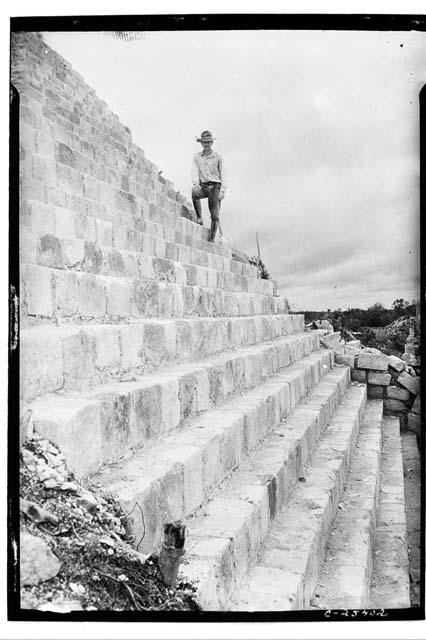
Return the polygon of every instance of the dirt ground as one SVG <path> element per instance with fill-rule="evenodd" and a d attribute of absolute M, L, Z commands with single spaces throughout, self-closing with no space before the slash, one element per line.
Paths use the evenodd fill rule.
<path fill-rule="evenodd" d="M 412 607 L 420 605 L 420 536 L 421 514 L 420 510 L 421 498 L 420 454 L 417 447 L 416 438 L 415 434 L 407 431 L 401 432 L 402 438 L 402 445 L 403 455 L 405 499 L 406 503 L 407 531 L 408 544 L 410 568 L 410 591 L 411 603 Z"/>

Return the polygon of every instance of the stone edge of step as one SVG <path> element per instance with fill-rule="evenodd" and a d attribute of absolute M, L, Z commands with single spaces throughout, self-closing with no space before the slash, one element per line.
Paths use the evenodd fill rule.
<path fill-rule="evenodd" d="M 366 388 L 362 385 L 352 384 L 324 432 L 305 475 L 305 483 L 298 485 L 287 506 L 274 523 L 264 543 L 259 562 L 252 573 L 247 576 L 245 587 L 233 601 L 238 611 L 256 611 L 262 595 L 249 585 L 260 580 L 264 586 L 263 601 L 267 610 L 293 610 L 306 609 L 309 604 L 317 579 L 319 567 L 322 562 L 329 530 L 340 501 L 352 451 L 354 447 L 366 401 Z M 280 594 L 279 598 L 271 608 L 273 597 L 272 581 L 268 592 L 266 578 L 270 569 L 274 570 L 274 580 L 279 580 L 287 586 Z M 282 568 L 283 561 L 289 568 Z M 277 553 L 277 549 L 281 549 L 283 553 Z M 307 505 L 311 506 L 310 510 L 305 509 Z"/>
<path fill-rule="evenodd" d="M 282 439 L 281 449 L 272 441 L 278 430 L 276 428 L 260 446 L 253 457 L 258 459 L 276 453 L 273 468 L 268 464 L 268 473 L 264 473 L 261 465 L 254 460 L 251 472 L 252 484 L 247 485 L 248 496 L 243 497 L 245 492 L 244 483 L 250 482 L 243 470 L 241 479 L 243 484 L 242 491 L 235 492 L 235 486 L 231 491 L 232 498 L 229 504 L 239 495 L 240 499 L 234 503 L 241 508 L 247 507 L 246 520 L 243 527 L 250 521 L 248 529 L 249 543 L 246 547 L 239 530 L 228 540 L 224 537 L 213 537 L 209 540 L 195 538 L 195 546 L 190 555 L 191 564 L 183 569 L 183 573 L 194 579 L 203 566 L 198 589 L 198 598 L 203 607 L 208 610 L 223 607 L 230 593 L 240 581 L 243 569 L 256 561 L 257 552 L 271 522 L 271 506 L 273 515 L 282 509 L 299 475 L 310 456 L 311 451 L 330 417 L 329 407 L 338 403 L 350 382 L 347 370 L 333 370 L 330 375 L 332 382 L 330 386 L 330 378 L 322 378 L 304 404 L 298 404 L 295 409 L 288 417 L 282 428 L 282 433 L 294 426 L 296 432 L 288 442 Z M 227 568 L 237 574 L 231 580 L 226 576 Z M 276 501 L 281 500 L 282 504 L 272 506 L 271 493 Z M 202 515 L 200 518 L 198 532 L 202 530 Z M 252 534 L 258 528 L 258 538 Z M 250 558 L 243 558 L 246 552 L 250 554 Z M 257 478 L 258 486 L 252 479 Z M 325 386 L 325 394 L 320 392 Z M 252 506 L 248 508 L 247 499 Z M 214 590 L 212 584 L 217 585 Z"/>
<path fill-rule="evenodd" d="M 332 526 L 323 565 L 311 603 L 313 609 L 358 609 L 367 607 L 373 564 L 373 544 L 375 535 L 380 481 L 380 464 L 381 460 L 383 400 L 368 400 L 346 480 L 345 487 L 336 517 Z"/>
<path fill-rule="evenodd" d="M 410 598 L 410 583 L 404 484 L 404 477 L 399 419 L 395 417 L 384 416 L 383 424 L 382 473 L 378 508 L 378 515 L 373 558 L 373 577 L 370 595 L 369 607 L 382 609 L 407 608 L 411 607 Z M 397 564 L 394 558 L 398 558 Z"/>

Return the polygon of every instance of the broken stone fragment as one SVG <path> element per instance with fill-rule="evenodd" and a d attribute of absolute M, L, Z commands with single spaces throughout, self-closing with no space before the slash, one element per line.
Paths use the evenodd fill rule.
<path fill-rule="evenodd" d="M 97 508 L 98 503 L 95 497 L 91 492 L 83 491 L 81 495 L 78 499 L 78 504 L 83 507 L 90 512 L 95 512 Z"/>
<path fill-rule="evenodd" d="M 48 522 L 52 524 L 57 524 L 59 519 L 48 511 L 39 506 L 37 503 L 20 498 L 20 511 L 29 517 L 32 521 L 37 523 Z"/>
<path fill-rule="evenodd" d="M 412 394 L 416 396 L 420 391 L 420 383 L 418 378 L 411 376 L 408 372 L 403 372 L 397 379 L 398 383 L 403 387 L 409 390 Z"/>
<path fill-rule="evenodd" d="M 45 480 L 43 484 L 46 489 L 53 489 L 57 487 L 58 485 L 57 481 L 53 478 L 49 478 Z"/>
<path fill-rule="evenodd" d="M 20 576 L 21 584 L 26 585 L 36 585 L 52 578 L 58 574 L 61 565 L 58 559 L 49 548 L 47 544 L 40 538 L 21 530 L 20 537 Z"/>
<path fill-rule="evenodd" d="M 84 610 L 82 605 L 79 600 L 63 600 L 65 601 L 54 603 L 45 603 L 38 606 L 37 609 L 41 611 L 48 611 L 60 613 L 68 613 L 72 611 L 80 611 Z"/>
<path fill-rule="evenodd" d="M 63 491 L 67 491 L 75 493 L 77 493 L 79 489 L 77 484 L 74 482 L 64 482 L 60 487 L 61 490 Z"/>
<path fill-rule="evenodd" d="M 392 355 L 390 355 L 389 357 L 388 355 L 388 360 L 389 366 L 393 368 L 396 372 L 401 372 L 405 369 L 406 365 L 404 361 L 400 358 L 396 356 Z"/>

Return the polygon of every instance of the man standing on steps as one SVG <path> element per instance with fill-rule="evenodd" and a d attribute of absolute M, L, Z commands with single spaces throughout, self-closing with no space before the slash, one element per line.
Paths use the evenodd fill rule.
<path fill-rule="evenodd" d="M 204 198 L 208 198 L 208 204 L 211 217 L 211 222 L 210 241 L 213 242 L 219 225 L 219 214 L 221 201 L 224 197 L 226 189 L 226 183 L 223 160 L 221 156 L 211 148 L 214 139 L 211 132 L 207 130 L 202 132 L 197 141 L 201 143 L 203 150 L 194 155 L 191 176 L 193 186 L 192 189 L 192 200 L 198 223 L 202 225 L 201 204 L 200 200 Z"/>

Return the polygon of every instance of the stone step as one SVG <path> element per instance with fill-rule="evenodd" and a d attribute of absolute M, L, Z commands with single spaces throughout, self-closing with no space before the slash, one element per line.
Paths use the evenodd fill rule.
<path fill-rule="evenodd" d="M 231 250 L 220 235 L 212 242 L 208 241 L 210 222 L 207 227 L 203 227 L 186 219 L 166 211 L 155 205 L 140 201 L 138 207 L 138 211 L 124 212 L 116 208 L 107 209 L 88 205 L 82 210 L 70 202 L 66 208 L 67 200 L 65 191 L 63 206 L 58 204 L 61 200 L 54 202 L 28 197 L 24 198 L 21 206 L 20 217 L 21 228 L 29 231 L 47 234 L 55 234 L 61 238 L 79 238 L 107 246 L 130 251 L 135 250 L 147 252 L 160 257 L 168 257 L 177 253 L 180 261 L 193 259 L 203 266 L 219 267 L 223 265 L 229 268 L 230 263 L 234 261 Z M 242 263 L 244 272 L 255 277 L 257 269 L 253 265 Z M 198 230 L 203 231 L 203 238 L 192 233 Z M 104 193 L 102 188 L 99 193 Z"/>
<path fill-rule="evenodd" d="M 410 608 L 410 587 L 409 564 L 407 545 L 407 532 L 405 506 L 404 480 L 399 419 L 395 417 L 385 416 L 383 420 L 383 437 L 381 477 L 376 536 L 374 545 L 372 582 L 368 607 L 374 609 L 383 609 Z"/>
<path fill-rule="evenodd" d="M 318 339 L 308 334 L 297 334 L 266 343 L 244 348 L 234 352 L 226 352 L 199 362 L 170 367 L 145 376 L 134 376 L 131 381 L 113 382 L 91 390 L 84 390 L 86 368 L 79 371 L 79 379 L 74 382 L 82 386 L 83 392 L 55 393 L 44 396 L 27 405 L 33 412 L 33 424 L 37 433 L 56 442 L 65 456 L 70 469 L 80 477 L 95 472 L 103 462 L 116 458 L 131 447 L 140 446 L 151 440 L 164 437 L 202 412 L 218 406 L 235 395 L 251 389 L 319 348 Z"/>
<path fill-rule="evenodd" d="M 260 547 L 274 518 L 288 502 L 296 484 L 311 456 L 321 435 L 350 383 L 348 370 L 338 369 L 326 374 L 318 384 L 318 377 L 310 387 L 311 392 L 305 399 L 300 392 L 293 400 L 278 427 L 258 444 L 256 440 L 248 450 L 249 455 L 232 475 L 212 494 L 211 499 L 188 523 L 188 549 L 182 568 L 183 580 L 188 579 L 197 585 L 197 599 L 204 610 L 233 609 L 229 604 L 229 599 L 249 568 L 256 563 Z"/>
<path fill-rule="evenodd" d="M 368 400 L 354 454 L 351 461 L 343 495 L 331 530 L 323 564 L 311 603 L 311 608 L 327 610 L 348 609 L 364 609 L 369 607 L 369 595 L 373 565 L 373 547 L 376 531 L 377 511 L 379 495 L 382 434 L 383 402 L 379 400 Z"/>
<path fill-rule="evenodd" d="M 228 250 L 224 257 L 222 248 L 223 242 L 213 243 L 205 242 L 203 246 L 194 246 L 185 233 L 178 231 L 161 234 L 158 224 L 142 218 L 130 218 L 120 222 L 115 222 L 32 199 L 28 199 L 23 203 L 20 215 L 21 243 L 27 252 L 34 252 L 34 236 L 48 234 L 57 236 L 61 240 L 70 243 L 74 240 L 77 246 L 77 240 L 94 243 L 103 247 L 125 251 L 134 251 L 143 252 L 156 257 L 172 259 L 183 264 L 193 264 L 255 278 L 257 274 L 257 267 L 234 259 Z M 180 226 L 187 224 L 200 228 L 184 218 L 177 218 Z"/>
<path fill-rule="evenodd" d="M 166 318 L 263 315 L 267 314 L 288 313 L 289 309 L 287 300 L 280 296 L 267 295 L 241 292 L 228 292 L 221 289 L 214 289 L 147 279 L 142 280 L 98 275 L 85 272 L 21 264 L 21 306 L 22 318 L 28 325 L 51 319 L 56 315 L 63 320 L 77 322 L 92 320 L 107 323 L 140 318 Z"/>
<path fill-rule="evenodd" d="M 226 607 L 233 611 L 282 611 L 308 608 L 315 587 L 322 562 L 330 528 L 336 514 L 343 490 L 348 468 L 366 403 L 366 387 L 352 385 L 334 414 L 313 455 L 309 466 L 295 488 L 288 504 L 275 519 L 263 543 L 258 562 L 242 579 Z"/>
<path fill-rule="evenodd" d="M 144 278 L 210 288 L 218 288 L 227 291 L 242 291 L 252 293 L 275 294 L 275 283 L 271 280 L 237 274 L 195 264 L 182 264 L 175 260 L 170 260 L 164 256 L 158 257 L 155 245 L 143 247 L 143 249 L 128 251 L 101 245 L 94 242 L 73 237 L 62 238 L 52 233 L 36 233 L 27 230 L 27 234 L 20 232 L 20 263 L 44 266 L 59 269 L 85 271 L 90 273 L 116 277 L 143 279 Z"/>
<path fill-rule="evenodd" d="M 123 374 L 142 375 L 159 368 L 183 362 L 196 361 L 228 350 L 241 348 L 297 333 L 303 333 L 304 325 L 303 315 L 288 315 L 186 319 L 174 320 L 143 320 L 119 324 L 46 325 L 24 329 L 20 332 L 20 376 L 21 402 L 31 401 L 39 396 L 61 390 L 71 390 L 83 383 L 86 388 L 119 379 Z"/>
<path fill-rule="evenodd" d="M 313 354 L 288 367 L 273 379 L 236 399 L 191 421 L 185 429 L 172 434 L 165 440 L 150 444 L 130 459 L 112 468 L 105 466 L 92 480 L 102 485 L 119 499 L 126 512 L 133 512 L 127 527 L 141 550 L 148 553 L 156 550 L 162 539 L 164 522 L 187 518 L 202 505 L 208 510 L 215 499 L 212 492 L 234 469 L 244 467 L 243 459 L 251 454 L 254 461 L 243 474 L 245 480 L 248 472 L 251 479 L 246 490 L 254 490 L 268 493 L 272 470 L 266 474 L 264 467 L 266 449 L 268 454 L 279 445 L 283 448 L 283 442 L 278 436 L 272 437 L 262 449 L 264 457 L 259 458 L 255 448 L 284 419 L 324 375 L 329 380 L 323 386 L 328 396 L 339 397 L 350 380 L 346 371 L 328 375 L 331 363 L 331 352 L 324 350 Z M 288 470 L 281 469 L 277 483 L 276 498 L 282 499 L 283 489 L 291 484 L 289 477 L 294 471 L 296 461 L 308 445 L 305 441 L 289 438 Z M 188 520 L 189 545 L 194 544 L 194 537 L 200 517 Z M 320 394 L 321 407 L 316 413 L 325 416 L 330 399 Z M 315 438 L 311 432 L 311 442 Z"/>

